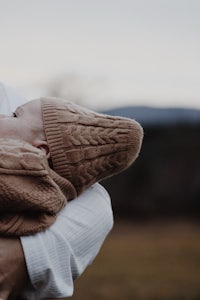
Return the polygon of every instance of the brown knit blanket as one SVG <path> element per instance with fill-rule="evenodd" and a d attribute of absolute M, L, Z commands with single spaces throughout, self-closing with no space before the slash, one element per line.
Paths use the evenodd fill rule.
<path fill-rule="evenodd" d="M 66 179 L 61 187 L 58 185 L 59 181 L 59 176 L 53 170 L 49 168 L 47 160 L 44 153 L 39 149 L 27 143 L 15 140 L 7 139 L 0 139 L 0 234 L 9 236 L 29 235 L 43 230 L 52 224 L 56 220 L 56 215 L 66 204 L 67 200 L 76 197 L 76 194 L 68 181 Z"/>

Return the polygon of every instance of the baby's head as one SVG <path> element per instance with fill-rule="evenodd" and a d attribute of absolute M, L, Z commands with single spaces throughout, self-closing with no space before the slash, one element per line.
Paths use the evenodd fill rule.
<path fill-rule="evenodd" d="M 43 121 L 42 116 L 41 103 L 40 99 L 36 99 L 38 100 L 33 100 L 23 105 L 18 107 L 14 113 L 10 116 L 0 115 L 0 138 L 7 138 L 19 140 L 28 142 L 34 146 L 42 149 L 48 154 L 48 146 L 46 140 L 45 133 L 43 127 Z"/>
<path fill-rule="evenodd" d="M 46 152 L 47 156 L 51 158 L 53 169 L 61 176 L 68 179 L 75 187 L 78 194 L 95 182 L 120 172 L 127 168 L 138 156 L 141 146 L 143 135 L 143 131 L 140 125 L 135 121 L 130 119 L 105 115 L 94 112 L 68 101 L 54 98 L 42 98 L 27 103 L 17 109 L 12 118 L 8 121 L 10 130 L 5 130 L 5 137 L 18 138 L 30 143 L 34 146 L 41 148 Z M 0 123 L 0 137 L 2 137 L 1 127 Z"/>

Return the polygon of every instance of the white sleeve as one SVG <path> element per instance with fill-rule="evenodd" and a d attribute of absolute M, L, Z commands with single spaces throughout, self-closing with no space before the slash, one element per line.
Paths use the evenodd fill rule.
<path fill-rule="evenodd" d="M 9 115 L 16 110 L 17 107 L 27 102 L 27 99 L 19 94 L 15 89 L 1 82 L 0 83 L 0 113 L 3 114 Z"/>
<path fill-rule="evenodd" d="M 35 235 L 21 238 L 26 261 L 27 267 L 31 282 L 31 286 L 25 291 L 24 296 L 30 300 L 71 296 L 73 293 L 73 280 L 79 276 L 85 269 L 93 261 L 100 249 L 104 240 L 110 231 L 113 225 L 113 216 L 109 194 L 105 190 L 100 184 L 95 184 L 76 199 L 68 203 L 66 207 L 61 211 L 55 223 L 47 230 Z"/>

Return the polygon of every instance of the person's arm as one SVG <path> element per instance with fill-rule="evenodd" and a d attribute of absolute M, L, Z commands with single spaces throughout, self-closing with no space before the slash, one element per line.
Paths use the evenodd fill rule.
<path fill-rule="evenodd" d="M 21 238 L 22 245 L 30 280 L 29 286 L 27 283 L 27 277 L 22 249 L 17 239 L 8 239 L 0 240 L 0 249 L 2 249 L 0 256 L 0 270 L 5 270 L 5 272 L 0 272 L 0 297 L 11 294 L 13 289 L 18 290 L 22 290 L 22 284 L 26 284 L 25 294 L 27 295 L 26 299 L 30 300 L 35 299 L 40 300 L 48 297 L 53 298 L 70 296 L 73 292 L 73 279 L 82 273 L 87 266 L 94 258 L 98 252 L 104 240 L 111 229 L 113 224 L 113 218 L 110 199 L 104 188 L 97 184 L 95 185 L 65 207 L 58 217 L 56 222 L 48 229 L 44 232 L 32 236 Z M 15 90 L 0 83 L 0 113 L 10 114 L 15 110 L 17 106 L 27 102 L 25 98 L 18 94 Z M 14 262 L 19 264 L 15 270 L 7 267 L 15 256 L 16 250 L 18 254 L 18 259 Z M 10 240 L 10 256 L 7 255 L 7 240 Z M 16 279 L 15 287 L 12 286 Z M 10 278 L 9 283 L 6 278 Z M 3 297 L 4 300 L 8 298 Z"/>
<path fill-rule="evenodd" d="M 16 238 L 8 238 L 0 237 L 0 300 L 14 299 L 24 288 L 28 284 L 28 280 L 29 280 L 24 257 L 22 247 L 20 241 L 20 239 Z"/>
<path fill-rule="evenodd" d="M 43 232 L 35 235 L 21 238 L 21 242 L 15 238 L 0 238 L 0 299 L 16 299 L 40 300 L 48 298 L 54 299 L 64 297 L 70 297 L 73 293 L 73 283 L 74 279 L 81 275 L 87 266 L 92 262 L 99 251 L 104 240 L 110 231 L 113 225 L 113 217 L 110 200 L 109 196 L 103 187 L 97 183 L 83 194 L 73 201 L 65 208 L 64 208 L 56 222 L 50 228 Z M 21 291 L 21 298 L 17 297 Z M 13 266 L 8 268 L 8 265 Z"/>
<path fill-rule="evenodd" d="M 32 236 L 22 237 L 21 240 L 25 256 L 26 262 L 31 284 L 24 292 L 28 300 L 67 297 L 72 296 L 74 287 L 73 283 L 74 279 L 81 275 L 85 269 L 94 259 L 102 246 L 103 242 L 113 226 L 113 216 L 110 199 L 109 195 L 101 185 L 96 184 L 89 189 L 77 198 L 69 203 L 60 213 L 55 223 L 47 230 Z"/>

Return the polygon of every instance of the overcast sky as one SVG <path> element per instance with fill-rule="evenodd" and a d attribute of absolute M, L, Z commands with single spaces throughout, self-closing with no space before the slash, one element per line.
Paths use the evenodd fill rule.
<path fill-rule="evenodd" d="M 190 106 L 200 108 L 200 0 L 64 0 L 0 0 L 0 35 L 1 39 L 0 48 L 0 80 L 16 87 L 28 97 L 40 96 L 44 85 L 61 74 L 73 74 L 87 84 L 86 98 L 94 107 L 128 105 Z"/>

